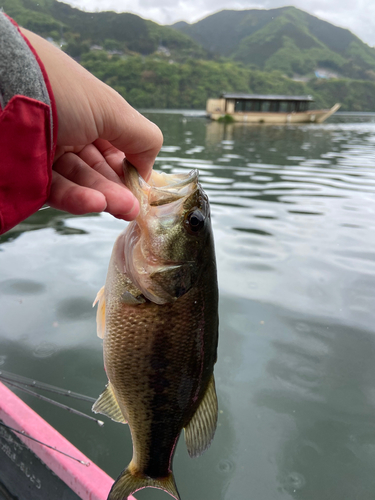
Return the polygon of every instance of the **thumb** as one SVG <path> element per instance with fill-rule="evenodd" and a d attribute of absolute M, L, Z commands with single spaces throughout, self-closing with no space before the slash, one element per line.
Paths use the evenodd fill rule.
<path fill-rule="evenodd" d="M 131 106 L 115 91 L 107 85 L 108 93 L 101 109 L 101 122 L 98 126 L 99 138 L 105 139 L 118 149 L 125 153 L 126 158 L 136 167 L 142 177 L 147 180 L 151 171 L 156 157 L 163 143 L 163 136 L 159 127 L 150 121 Z M 98 102 L 93 109 L 98 110 Z"/>

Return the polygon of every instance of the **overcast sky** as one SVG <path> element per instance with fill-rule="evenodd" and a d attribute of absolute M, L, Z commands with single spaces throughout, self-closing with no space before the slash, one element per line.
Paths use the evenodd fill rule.
<path fill-rule="evenodd" d="M 152 20 L 160 24 L 169 24 L 183 20 L 190 23 L 197 21 L 215 12 L 226 9 L 241 10 L 257 8 L 262 9 L 276 8 L 288 5 L 293 5 L 309 13 L 338 26 L 350 29 L 356 35 L 371 46 L 375 46 L 375 0 L 254 0 L 198 0 L 159 0 L 62 0 L 71 5 L 87 11 L 112 10 L 119 12 L 131 12 L 139 15 L 144 18 Z"/>

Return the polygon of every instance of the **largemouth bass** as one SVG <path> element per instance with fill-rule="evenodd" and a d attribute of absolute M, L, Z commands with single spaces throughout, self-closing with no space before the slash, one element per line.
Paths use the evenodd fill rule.
<path fill-rule="evenodd" d="M 97 319 L 98 335 L 103 338 L 104 363 L 109 382 L 105 390 L 93 406 L 93 411 L 106 415 L 116 421 L 129 424 L 133 443 L 133 456 L 129 465 L 115 481 L 107 500 L 122 500 L 141 488 L 152 487 L 164 490 L 176 499 L 180 499 L 172 473 L 172 459 L 181 430 L 185 429 L 185 439 L 189 455 L 196 458 L 209 447 L 215 433 L 218 407 L 213 372 L 217 354 L 218 328 L 218 296 L 215 255 L 208 198 L 198 181 L 198 172 L 194 170 L 187 174 L 176 175 L 153 172 L 147 184 L 132 166 L 124 161 L 125 184 L 140 201 L 140 214 L 118 237 L 114 246 L 105 285 L 100 291 L 94 304 L 98 301 Z"/>

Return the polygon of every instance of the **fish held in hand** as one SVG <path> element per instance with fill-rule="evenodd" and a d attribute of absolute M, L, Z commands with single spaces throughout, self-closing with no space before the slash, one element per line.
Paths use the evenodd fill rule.
<path fill-rule="evenodd" d="M 198 172 L 194 170 L 187 174 L 170 174 L 153 172 L 147 184 L 127 161 L 124 161 L 125 184 L 140 201 L 140 214 L 115 241 L 105 285 L 98 294 L 97 327 L 99 336 L 103 338 L 104 363 L 109 382 L 105 390 L 93 406 L 93 411 L 106 415 L 116 421 L 129 424 L 133 443 L 133 456 L 129 465 L 115 481 L 107 500 L 122 500 L 142 488 L 151 487 L 162 489 L 176 499 L 180 499 L 175 483 L 172 470 L 172 459 L 181 430 L 185 429 L 185 439 L 189 455 L 196 458 L 209 447 L 215 433 L 218 407 L 213 372 L 217 354 L 218 328 L 218 296 L 215 255 L 208 198 L 198 181 Z"/>

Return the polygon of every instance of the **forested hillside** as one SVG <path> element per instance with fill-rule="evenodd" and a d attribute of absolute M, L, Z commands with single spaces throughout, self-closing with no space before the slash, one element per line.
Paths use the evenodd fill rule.
<path fill-rule="evenodd" d="M 305 75 L 312 73 L 318 68 L 324 68 L 332 70 L 345 77 L 375 80 L 375 49 L 368 46 L 348 30 L 330 24 L 294 7 L 284 7 L 279 9 L 238 11 L 222 11 L 209 16 L 195 24 L 179 23 L 172 25 L 175 29 L 193 38 L 207 50 L 264 70 L 281 70 L 290 77 L 294 74 Z"/>
<path fill-rule="evenodd" d="M 375 82 L 344 79 L 321 80 L 315 79 L 307 83 L 297 82 L 287 78 L 279 71 L 267 72 L 248 68 L 230 61 L 224 62 L 187 60 L 186 62 L 171 64 L 167 61 L 152 56 L 144 57 L 131 57 L 124 60 L 114 55 L 110 60 L 105 53 L 89 53 L 82 56 L 81 63 L 94 74 L 117 90 L 136 108 L 157 108 L 204 109 L 208 98 L 218 96 L 222 91 L 231 92 L 292 94 L 313 94 L 316 108 L 329 108 L 336 102 L 342 102 L 342 110 L 355 111 L 375 111 Z"/>
<path fill-rule="evenodd" d="M 0 0 L 0 6 L 20 24 L 53 41 L 99 78 L 113 87 L 137 108 L 188 108 L 203 109 L 208 97 L 216 97 L 222 92 L 272 93 L 293 94 L 313 94 L 316 107 L 329 107 L 341 101 L 343 110 L 362 111 L 375 111 L 375 63 L 374 50 L 363 43 L 350 32 L 332 25 L 291 7 L 281 9 L 237 12 L 225 11 L 211 16 L 193 25 L 181 23 L 172 27 L 161 26 L 132 14 L 108 12 L 90 13 L 81 11 L 55 0 Z M 315 67 L 328 68 L 338 73 L 337 78 L 326 79 L 316 78 L 314 72 Z M 307 76 L 305 82 L 292 80 L 290 76 L 296 73 Z"/>
<path fill-rule="evenodd" d="M 85 12 L 55 0 L 0 0 L 0 6 L 21 25 L 45 37 L 50 37 L 57 42 L 63 42 L 63 49 L 74 57 L 78 57 L 82 54 L 89 51 L 93 45 L 102 46 L 109 50 L 116 50 L 125 54 L 139 54 L 146 55 L 156 52 L 160 46 L 168 50 L 171 56 L 177 60 L 188 57 L 201 58 L 207 58 L 207 51 L 200 45 L 189 37 L 169 27 L 162 26 L 130 13 L 100 12 L 93 13 Z"/>

